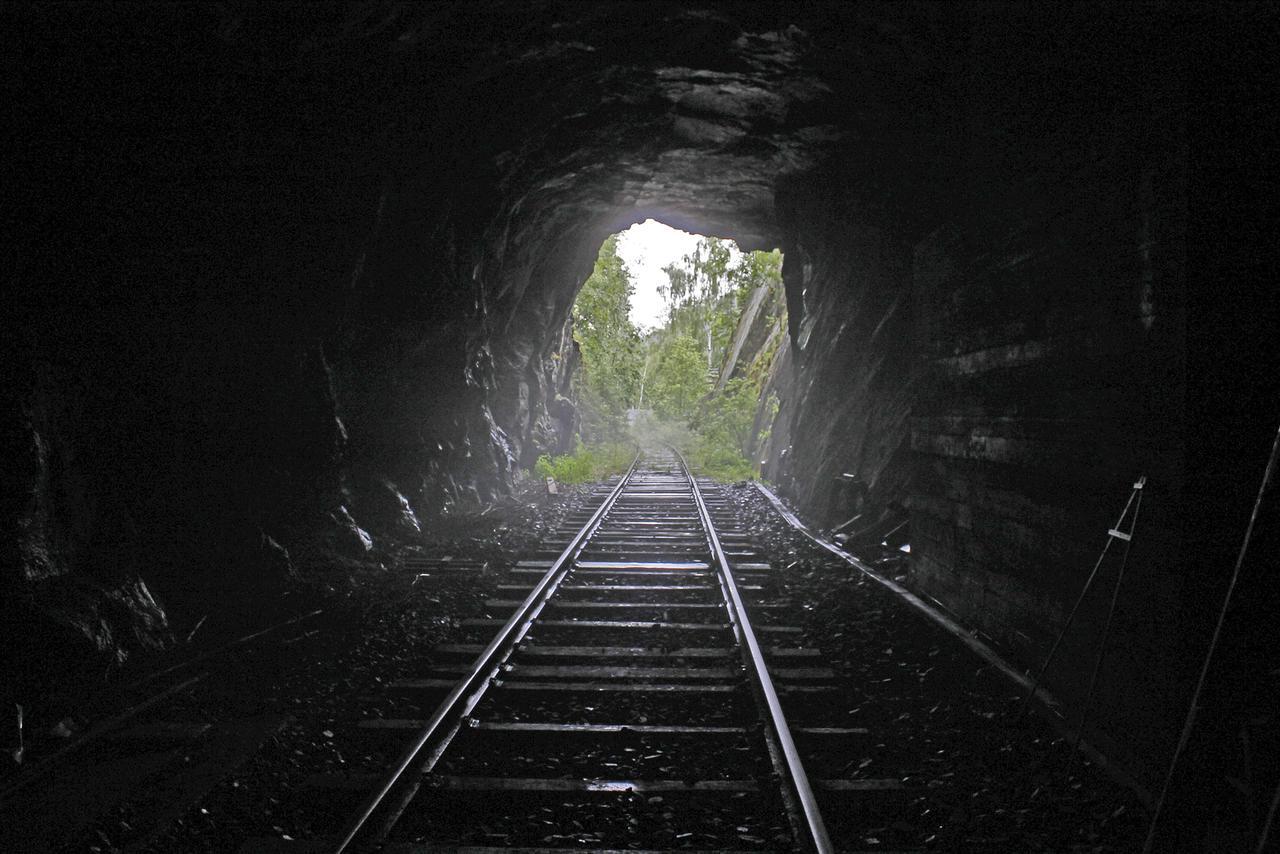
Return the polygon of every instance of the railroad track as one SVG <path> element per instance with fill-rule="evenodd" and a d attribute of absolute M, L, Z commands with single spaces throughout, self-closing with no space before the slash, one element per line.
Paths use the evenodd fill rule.
<path fill-rule="evenodd" d="M 816 650 L 803 648 L 801 629 L 786 622 L 791 606 L 781 598 L 773 569 L 737 524 L 718 487 L 693 479 L 677 454 L 646 455 L 584 510 L 566 520 L 558 541 L 514 565 L 487 605 L 490 617 L 463 621 L 473 641 L 439 647 L 420 676 L 391 683 L 390 689 L 423 709 L 432 695 L 445 694 L 428 721 L 378 719 L 366 723 L 374 729 L 418 729 L 410 747 L 380 781 L 328 851 L 438 851 L 675 849 L 831 851 L 821 809 L 847 814 L 852 800 L 901 788 L 895 780 L 810 780 L 805 768 L 830 769 L 833 742 L 866 735 L 865 730 L 839 726 L 830 708 L 836 678 Z"/>

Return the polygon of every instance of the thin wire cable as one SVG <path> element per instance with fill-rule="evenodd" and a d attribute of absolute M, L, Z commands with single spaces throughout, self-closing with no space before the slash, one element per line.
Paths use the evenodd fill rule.
<path fill-rule="evenodd" d="M 1114 538 L 1108 535 L 1107 540 L 1086 582 L 1044 661 L 1034 677 L 1029 691 L 1025 697 L 1014 720 L 1019 720 L 1024 716 L 1041 684 L 1043 677 L 1054 658 L 1062 641 L 1072 625 L 1080 607 L 1093 585 Z M 1119 528 L 1140 490 L 1134 488 L 1114 527 Z"/>
<path fill-rule="evenodd" d="M 1280 807 L 1280 783 L 1278 783 L 1275 789 L 1265 821 L 1260 833 L 1257 845 L 1255 849 L 1255 854 L 1264 854 L 1278 807 Z"/>
<path fill-rule="evenodd" d="M 1130 527 L 1129 536 L 1125 541 L 1121 563 L 1119 567 L 1108 613 L 1101 638 L 1082 712 L 1064 774 L 1068 778 L 1073 767 L 1081 739 L 1086 728 L 1093 704 L 1094 693 L 1105 655 L 1109 634 L 1118 603 L 1119 595 L 1129 557 L 1133 534 L 1137 527 L 1143 495 L 1143 491 L 1136 487 L 1135 492 L 1137 498 Z M 1138 484 L 1145 484 L 1145 478 L 1141 478 Z"/>
<path fill-rule="evenodd" d="M 1272 479 L 1280 449 L 1280 429 L 1278 429 L 1248 525 L 1240 548 L 1222 607 L 1191 700 L 1181 733 L 1169 765 L 1143 847 L 1143 854 L 1150 854 L 1174 773 L 1196 721 L 1199 699 L 1206 681 L 1210 666 L 1224 626 L 1226 616 L 1236 588 L 1263 500 Z"/>

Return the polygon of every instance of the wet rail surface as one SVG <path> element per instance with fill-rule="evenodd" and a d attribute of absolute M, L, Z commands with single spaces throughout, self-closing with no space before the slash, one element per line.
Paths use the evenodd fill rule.
<path fill-rule="evenodd" d="M 514 565 L 488 604 L 489 617 L 463 621 L 464 641 L 436 648 L 416 676 L 388 686 L 411 709 L 437 709 L 430 720 L 377 718 L 362 725 L 369 730 L 417 732 L 414 743 L 348 824 L 332 850 L 440 851 L 445 850 L 831 850 L 822 815 L 852 816 L 903 788 L 897 779 L 829 779 L 833 743 L 866 734 L 839 719 L 837 678 L 817 650 L 806 648 L 773 570 L 714 483 L 694 480 L 675 455 L 650 455 L 565 521 L 556 538 Z"/>
<path fill-rule="evenodd" d="M 246 651 L 207 673 L 179 672 L 159 702 L 57 766 L 57 786 L 29 786 L 0 810 L 3 850 L 194 852 L 448 851 L 791 850 L 820 847 L 807 814 L 817 810 L 841 851 L 1127 851 L 1143 819 L 1135 801 L 1107 788 L 1096 773 L 1062 778 L 1070 748 L 1048 728 L 1012 719 L 1023 698 L 989 663 L 926 621 L 842 559 L 796 534 L 798 522 L 747 489 L 689 480 L 673 457 L 639 465 L 630 479 L 577 492 L 529 536 L 499 550 L 476 539 L 411 553 L 383 610 L 367 621 L 359 608 L 317 630 L 299 625 L 273 649 Z M 809 798 L 793 783 L 792 759 L 809 779 Z M 754 673 L 768 672 L 774 703 Z"/>

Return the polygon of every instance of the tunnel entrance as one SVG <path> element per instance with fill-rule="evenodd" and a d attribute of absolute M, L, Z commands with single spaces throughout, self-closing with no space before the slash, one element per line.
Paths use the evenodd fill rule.
<path fill-rule="evenodd" d="M 570 322 L 577 355 L 571 391 L 578 414 L 573 453 L 539 457 L 538 474 L 569 482 L 613 473 L 629 464 L 633 447 L 675 446 L 687 456 L 695 470 L 721 479 L 739 479 L 759 475 L 761 449 L 767 444 L 779 403 L 771 384 L 787 325 L 780 250 L 743 252 L 731 239 L 692 234 L 650 219 L 604 239 L 591 272 L 576 297 Z"/>

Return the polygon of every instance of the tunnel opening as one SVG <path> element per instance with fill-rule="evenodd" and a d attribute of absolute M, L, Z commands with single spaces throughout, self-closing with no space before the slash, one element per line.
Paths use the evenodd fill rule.
<path fill-rule="evenodd" d="M 572 370 L 572 402 L 576 410 L 572 454 L 540 456 L 534 468 L 543 476 L 572 483 L 592 472 L 596 477 L 625 469 L 630 447 L 657 448 L 670 444 L 681 450 L 697 472 L 731 480 L 759 475 L 759 458 L 778 410 L 778 396 L 772 385 L 786 325 L 780 250 L 741 252 L 734 241 L 676 230 L 651 218 L 604 239 L 590 275 L 578 291 L 569 320 L 576 360 Z"/>

